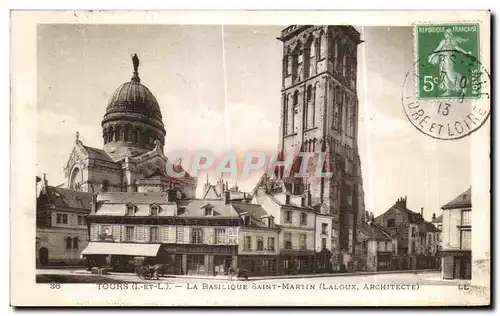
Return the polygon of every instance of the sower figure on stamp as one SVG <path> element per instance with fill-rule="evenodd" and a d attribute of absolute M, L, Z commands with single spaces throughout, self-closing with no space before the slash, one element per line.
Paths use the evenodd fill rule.
<path fill-rule="evenodd" d="M 454 35 L 449 27 L 444 33 L 444 38 L 435 50 L 429 56 L 429 64 L 439 67 L 440 77 L 439 90 L 443 92 L 441 96 L 448 96 L 454 92 L 459 92 L 461 89 L 460 84 L 461 76 L 454 68 L 453 51 L 457 51 L 468 55 L 472 52 L 467 52 L 458 46 L 459 44 L 467 41 L 468 40 Z"/>

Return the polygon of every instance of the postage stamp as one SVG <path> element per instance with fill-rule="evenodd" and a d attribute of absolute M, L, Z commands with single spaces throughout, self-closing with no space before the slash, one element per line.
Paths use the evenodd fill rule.
<path fill-rule="evenodd" d="M 473 61 L 479 61 L 479 24 L 447 24 L 443 25 L 416 25 L 416 45 L 418 60 L 418 95 L 418 99 L 450 99 L 479 98 L 481 94 L 479 63 Z M 468 63 L 463 59 L 457 61 L 457 54 L 462 54 L 467 57 Z"/>
<path fill-rule="evenodd" d="M 286 11 L 101 11 L 85 12 L 14 11 L 11 15 L 11 199 L 11 256 L 11 306 L 344 306 L 490 306 L 490 134 L 486 126 L 490 112 L 490 12 L 319 11 L 302 14 Z"/>
<path fill-rule="evenodd" d="M 406 74 L 402 91 L 402 103 L 408 119 L 419 131 L 435 139 L 448 140 L 460 139 L 469 135 L 481 127 L 489 117 L 490 111 L 490 74 L 481 62 L 480 32 L 481 28 L 479 23 L 455 24 L 418 24 L 414 26 L 415 53 L 415 62 L 412 69 Z"/>

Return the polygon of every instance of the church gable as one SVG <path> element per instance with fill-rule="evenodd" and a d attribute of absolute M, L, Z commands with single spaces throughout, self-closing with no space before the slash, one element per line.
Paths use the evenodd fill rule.
<path fill-rule="evenodd" d="M 88 161 L 89 157 L 82 147 L 77 144 L 76 144 L 73 149 L 65 166 L 64 170 L 68 173 L 70 172 L 73 167 L 77 164 L 83 167 L 84 166 L 88 166 Z"/>

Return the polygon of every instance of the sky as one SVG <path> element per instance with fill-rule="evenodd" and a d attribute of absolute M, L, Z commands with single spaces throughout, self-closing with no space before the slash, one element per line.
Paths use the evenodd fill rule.
<path fill-rule="evenodd" d="M 45 172 L 50 185 L 61 184 L 64 178 L 63 167 L 68 159 L 74 144 L 77 130 L 84 145 L 103 148 L 101 123 L 109 98 L 118 86 L 130 80 L 133 72 L 131 54 L 137 53 L 140 59 L 139 75 L 142 83 L 152 91 L 160 105 L 166 130 L 165 154 L 182 149 L 196 150 L 200 149 L 218 153 L 230 150 L 241 152 L 252 150 L 275 151 L 278 147 L 281 89 L 282 51 L 281 41 L 276 40 L 284 26 L 248 26 L 106 25 L 59 24 L 38 26 L 37 57 L 37 105 L 38 117 L 37 150 L 37 176 Z M 435 140 L 421 133 L 407 120 L 400 99 L 404 77 L 412 68 L 414 58 L 412 29 L 407 27 L 357 27 L 364 42 L 358 46 L 358 65 L 359 131 L 358 144 L 361 157 L 366 209 L 376 215 L 384 212 L 401 196 L 407 196 L 409 208 L 417 212 L 424 207 L 424 216 L 429 220 L 433 213 L 441 214 L 440 207 L 470 187 L 470 138 L 451 141 Z M 231 185 L 237 181 L 240 188 L 246 191 L 252 190 L 261 173 L 255 173 L 248 179 L 225 178 Z M 210 179 L 213 183 L 219 176 L 212 173 Z M 200 188 L 206 179 L 203 175 L 199 180 Z"/>

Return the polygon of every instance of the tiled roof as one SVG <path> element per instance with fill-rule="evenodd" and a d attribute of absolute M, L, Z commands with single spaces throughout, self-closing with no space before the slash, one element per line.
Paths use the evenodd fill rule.
<path fill-rule="evenodd" d="M 180 217 L 209 217 L 204 215 L 204 207 L 209 203 L 213 208 L 214 213 L 213 217 L 239 218 L 239 214 L 232 208 L 230 204 L 225 204 L 223 199 L 190 199 L 188 200 L 179 200 L 178 203 L 179 210 L 178 215 Z"/>
<path fill-rule="evenodd" d="M 441 214 L 440 216 L 436 217 L 437 218 L 431 220 L 431 223 L 442 223 L 443 221 L 443 215 Z"/>
<path fill-rule="evenodd" d="M 161 203 L 163 204 L 167 202 L 167 193 L 163 192 L 105 192 L 99 194 L 97 198 L 99 202 L 100 201 L 107 203 L 126 204 L 128 203 L 143 204 Z"/>
<path fill-rule="evenodd" d="M 114 162 L 111 158 L 104 150 L 91 147 L 90 146 L 82 145 L 82 146 L 87 152 L 90 159 L 97 159 L 106 161 L 110 162 Z"/>
<path fill-rule="evenodd" d="M 465 208 L 471 207 L 471 187 L 451 201 L 447 203 L 440 208 L 444 209 Z"/>
<path fill-rule="evenodd" d="M 362 232 L 368 237 L 368 239 L 382 240 L 389 241 L 391 240 L 389 233 L 386 232 L 382 227 L 372 221 L 370 224 L 363 222 L 361 228 Z"/>
<path fill-rule="evenodd" d="M 251 219 L 251 226 L 262 227 L 267 227 L 265 223 L 262 221 L 262 217 L 270 215 L 264 210 L 261 205 L 256 204 L 244 203 L 231 203 L 232 207 L 238 212 L 238 214 L 248 213 L 250 215 Z"/>
<path fill-rule="evenodd" d="M 86 192 L 76 191 L 64 188 L 49 186 L 45 186 L 45 194 L 40 194 L 37 200 L 38 205 L 48 204 L 53 205 L 57 208 L 63 208 L 84 209 L 90 211 L 90 204 L 92 200 L 92 193 Z"/>
<path fill-rule="evenodd" d="M 432 224 L 429 222 L 425 221 L 426 231 L 429 232 L 441 232 L 441 230 L 440 230 Z"/>

